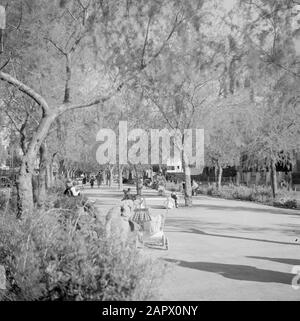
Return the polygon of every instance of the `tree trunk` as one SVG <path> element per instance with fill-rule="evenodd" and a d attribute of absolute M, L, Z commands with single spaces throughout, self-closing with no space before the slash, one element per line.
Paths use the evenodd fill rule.
<path fill-rule="evenodd" d="M 184 176 L 184 180 L 185 184 L 184 191 L 185 206 L 190 207 L 192 206 L 192 192 L 191 177 L 191 173 L 190 168 L 188 164 L 188 161 L 185 156 L 184 151 L 182 154 L 182 161 Z"/>
<path fill-rule="evenodd" d="M 190 169 L 188 166 L 184 166 L 183 168 L 184 172 L 185 184 L 184 194 L 185 202 L 185 206 L 189 206 L 188 207 L 192 206 L 192 189 L 191 180 Z"/>
<path fill-rule="evenodd" d="M 222 185 L 222 176 L 223 170 L 222 166 L 218 166 L 218 177 L 217 188 L 220 189 Z"/>
<path fill-rule="evenodd" d="M 271 163 L 270 168 L 271 166 L 271 183 L 273 198 L 275 198 L 277 193 L 277 183 L 276 168 L 275 163 L 272 159 Z"/>
<path fill-rule="evenodd" d="M 242 174 L 243 176 L 242 170 L 242 166 L 238 166 L 236 177 L 236 185 L 240 185 L 242 182 Z"/>
<path fill-rule="evenodd" d="M 153 169 L 151 166 L 150 173 L 150 178 L 152 182 L 153 180 Z"/>
<path fill-rule="evenodd" d="M 136 184 L 137 194 L 137 195 L 141 196 L 142 195 L 143 181 L 142 177 L 138 176 Z"/>
<path fill-rule="evenodd" d="M 119 163 L 118 168 L 118 186 L 119 190 L 122 190 L 123 188 L 123 175 L 122 177 L 123 171 L 123 165 L 120 165 Z"/>
<path fill-rule="evenodd" d="M 37 203 L 39 207 L 40 207 L 44 206 L 46 199 L 46 194 L 47 196 L 46 189 L 46 179 L 47 169 L 46 171 L 47 165 L 47 148 L 45 144 L 43 142 L 40 147 L 40 162 L 39 166 L 38 185 L 38 196 Z"/>
<path fill-rule="evenodd" d="M 18 189 L 17 187 L 18 195 L 18 211 L 17 215 L 19 218 L 23 214 L 32 212 L 34 208 L 33 192 L 32 177 L 34 169 L 34 162 L 36 158 L 41 145 L 47 134 L 51 125 L 55 118 L 55 114 L 51 115 L 44 115 L 40 123 L 29 144 L 25 155 L 23 156 L 18 179 Z"/>
<path fill-rule="evenodd" d="M 103 185 L 106 185 L 106 172 L 104 169 L 102 172 L 102 177 Z"/>
<path fill-rule="evenodd" d="M 109 168 L 109 187 L 112 187 L 113 179 L 113 173 L 114 167 L 110 167 L 112 168 Z"/>
<path fill-rule="evenodd" d="M 32 176 L 32 182 L 33 198 L 33 202 L 35 206 L 38 202 L 39 196 L 39 179 L 38 175 L 34 173 Z"/>
<path fill-rule="evenodd" d="M 22 162 L 19 175 L 17 182 L 17 204 L 18 208 L 17 213 L 17 217 L 20 218 L 24 214 L 28 214 L 32 212 L 34 208 L 33 196 L 32 173 L 32 169 L 28 168 L 28 166 L 27 162 L 24 157 L 22 161 Z"/>
<path fill-rule="evenodd" d="M 218 173 L 218 166 L 215 165 L 214 170 L 214 182 L 217 183 Z"/>
<path fill-rule="evenodd" d="M 54 160 L 57 154 L 58 153 L 54 153 L 51 158 L 50 162 L 48 163 L 47 170 L 47 183 L 46 181 L 47 187 L 48 189 L 54 186 L 54 181 L 53 168 Z"/>
<path fill-rule="evenodd" d="M 46 189 L 50 189 L 53 185 L 53 178 L 52 167 L 50 163 L 46 164 Z"/>
<path fill-rule="evenodd" d="M 137 195 L 141 196 L 142 194 L 143 183 L 143 179 L 139 169 L 137 165 L 134 165 L 135 177 L 136 183 L 136 187 Z"/>

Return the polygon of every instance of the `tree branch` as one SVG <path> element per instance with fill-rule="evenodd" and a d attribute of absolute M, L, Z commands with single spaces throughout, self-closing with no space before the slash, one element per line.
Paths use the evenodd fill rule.
<path fill-rule="evenodd" d="M 144 63 L 145 65 L 144 60 L 145 52 L 148 40 L 148 37 L 150 25 L 152 16 L 150 15 L 147 26 L 145 38 L 143 47 L 142 52 L 141 65 L 141 69 L 145 68 L 144 67 Z"/>
<path fill-rule="evenodd" d="M 91 107 L 91 106 L 106 102 L 107 101 L 111 99 L 116 93 L 117 92 L 113 93 L 112 93 L 105 96 L 100 96 L 93 99 L 88 102 L 84 102 L 77 104 L 62 104 L 62 105 L 58 107 L 58 115 L 60 115 L 67 111 L 84 108 Z"/>
<path fill-rule="evenodd" d="M 176 15 L 174 23 L 172 28 L 166 39 L 162 44 L 160 48 L 158 50 L 153 56 L 148 63 L 145 64 L 145 67 L 158 57 L 163 50 L 170 39 L 174 33 L 176 29 L 184 20 L 185 19 L 182 19 L 178 22 L 179 11 Z"/>
<path fill-rule="evenodd" d="M 45 37 L 44 38 L 44 39 L 50 42 L 61 54 L 65 56 L 67 53 L 55 43 L 52 39 Z"/>
<path fill-rule="evenodd" d="M 2 80 L 13 86 L 14 86 L 19 90 L 24 93 L 31 98 L 39 105 L 40 105 L 43 111 L 43 114 L 46 115 L 50 114 L 50 110 L 48 104 L 45 99 L 31 88 L 15 78 L 8 74 L 1 71 L 0 72 L 0 80 Z"/>

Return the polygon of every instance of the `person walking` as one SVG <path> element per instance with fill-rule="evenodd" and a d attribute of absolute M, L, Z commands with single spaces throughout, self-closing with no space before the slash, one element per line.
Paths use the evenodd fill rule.
<path fill-rule="evenodd" d="M 84 177 L 82 178 L 82 182 L 83 190 L 87 182 L 87 178 L 85 174 Z"/>
<path fill-rule="evenodd" d="M 193 180 L 192 183 L 192 195 L 195 196 L 196 194 L 196 190 L 197 190 L 199 186 L 195 180 Z"/>
<path fill-rule="evenodd" d="M 100 172 L 99 171 L 96 177 L 97 185 L 99 189 L 102 183 L 102 176 Z"/>
<path fill-rule="evenodd" d="M 96 179 L 92 176 L 90 179 L 90 185 L 93 190 L 95 180 Z"/>
<path fill-rule="evenodd" d="M 177 207 L 178 209 L 178 198 L 176 193 L 174 192 L 171 193 L 171 197 L 174 201 L 176 209 Z"/>

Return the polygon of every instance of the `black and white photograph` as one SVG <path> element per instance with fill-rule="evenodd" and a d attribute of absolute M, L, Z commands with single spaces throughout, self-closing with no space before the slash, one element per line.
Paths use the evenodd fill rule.
<path fill-rule="evenodd" d="M 201 317 L 202 302 L 210 303 L 210 313 L 218 312 L 218 301 L 300 301 L 300 0 L 0 0 L 0 305 L 13 301 L 94 301 L 93 313 L 100 318 L 133 319 L 140 317 Z"/>

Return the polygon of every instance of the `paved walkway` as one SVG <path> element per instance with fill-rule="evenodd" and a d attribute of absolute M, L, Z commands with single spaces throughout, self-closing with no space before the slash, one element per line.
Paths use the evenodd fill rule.
<path fill-rule="evenodd" d="M 191 209 L 183 207 L 183 198 L 179 202 L 181 206 L 177 209 L 169 211 L 165 229 L 170 245 L 169 251 L 151 249 L 146 252 L 168 263 L 168 272 L 161 286 L 160 292 L 162 300 L 300 300 L 300 290 L 294 290 L 290 284 L 295 275 L 291 273 L 293 266 L 300 265 L 300 211 L 275 208 L 248 202 L 226 200 L 197 195 L 194 199 L 194 205 Z M 109 208 L 115 205 L 120 201 L 122 194 L 115 188 L 110 189 L 106 187 L 101 190 L 97 189 L 84 191 L 88 196 L 96 201 L 96 205 L 104 212 Z M 162 206 L 164 198 L 157 196 L 157 192 L 152 190 L 146 190 L 145 195 L 148 205 L 153 213 L 164 210 Z"/>

